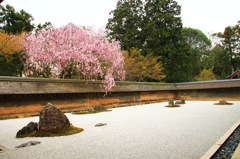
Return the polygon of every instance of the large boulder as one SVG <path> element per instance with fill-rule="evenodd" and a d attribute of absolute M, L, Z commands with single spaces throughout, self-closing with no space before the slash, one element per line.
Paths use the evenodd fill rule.
<path fill-rule="evenodd" d="M 49 103 L 48 103 L 40 113 L 39 130 L 40 131 L 57 131 L 62 129 L 65 128 L 69 127 L 71 125 L 68 119 L 58 108 L 53 105 Z"/>
<path fill-rule="evenodd" d="M 62 136 L 75 134 L 80 132 L 84 130 L 81 128 L 75 127 L 71 125 L 68 119 L 58 108 L 53 105 L 49 103 L 48 103 L 40 113 L 40 119 L 39 124 L 37 123 L 31 122 L 26 126 L 19 130 L 16 136 L 17 137 L 43 137 L 58 136 Z M 31 142 L 27 143 L 22 144 L 24 145 L 20 145 L 17 147 L 22 147 L 29 146 L 37 144 L 40 144 L 37 142 Z"/>
<path fill-rule="evenodd" d="M 168 102 L 168 106 L 171 106 L 169 107 L 174 106 L 175 106 L 174 101 L 174 99 L 169 99 Z"/>
<path fill-rule="evenodd" d="M 23 137 L 30 136 L 34 136 L 34 135 L 38 130 L 38 123 L 34 122 L 30 122 L 29 124 L 28 122 L 28 125 L 23 127 L 22 129 L 18 131 L 16 137 L 20 138 Z"/>

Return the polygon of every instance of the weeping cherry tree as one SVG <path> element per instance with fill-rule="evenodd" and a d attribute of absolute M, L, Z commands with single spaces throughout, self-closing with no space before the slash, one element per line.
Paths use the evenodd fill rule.
<path fill-rule="evenodd" d="M 115 80 L 123 80 L 125 76 L 124 65 L 124 59 L 120 49 L 120 46 L 118 42 L 109 42 L 102 34 L 95 32 L 90 29 L 85 29 L 81 27 L 76 26 L 71 23 L 67 25 L 59 28 L 52 28 L 41 30 L 37 32 L 32 32 L 26 36 L 24 42 L 24 46 L 26 53 L 27 60 L 26 64 L 29 68 L 34 68 L 39 71 L 43 71 L 47 72 L 47 77 L 70 78 L 74 70 L 78 75 L 78 77 L 86 80 L 99 79 L 103 80 L 103 84 L 106 91 L 109 91 L 115 84 Z M 31 76 L 32 70 L 25 71 L 27 76 Z"/>

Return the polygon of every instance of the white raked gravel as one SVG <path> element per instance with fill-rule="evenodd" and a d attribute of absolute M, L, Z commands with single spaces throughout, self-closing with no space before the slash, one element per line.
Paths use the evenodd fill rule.
<path fill-rule="evenodd" d="M 66 114 L 73 125 L 84 128 L 83 132 L 74 135 L 61 137 L 30 138 L 16 139 L 15 136 L 18 130 L 32 121 L 36 122 L 39 120 L 38 117 L 4 120 L 0 120 L 0 144 L 9 148 L 10 150 L 0 153 L 0 159 L 114 159 L 161 159 L 197 159 L 204 155 L 213 144 L 229 129 L 240 119 L 240 101 L 233 101 L 233 105 L 220 106 L 212 104 L 218 101 L 186 101 L 187 104 L 177 108 L 166 108 L 167 102 L 152 104 L 111 109 L 113 111 L 96 114 L 78 115 Z M 29 141 L 41 141 L 41 144 L 33 146 L 18 149 L 13 147 Z M 107 125 L 100 127 L 94 127 L 98 123 L 107 123 Z"/>

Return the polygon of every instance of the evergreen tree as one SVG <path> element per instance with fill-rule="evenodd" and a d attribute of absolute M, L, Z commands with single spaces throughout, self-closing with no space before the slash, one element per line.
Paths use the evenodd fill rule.
<path fill-rule="evenodd" d="M 157 57 L 161 62 L 165 70 L 166 78 L 166 82 L 179 82 L 188 81 L 192 80 L 192 69 L 190 57 L 190 49 L 185 41 L 182 36 L 181 29 L 182 31 L 182 24 L 180 15 L 181 13 L 181 7 L 175 1 L 171 0 L 147 0 L 143 1 L 139 0 L 119 0 L 117 6 L 115 10 L 111 12 L 113 14 L 113 18 L 110 18 L 106 27 L 108 30 L 108 36 L 112 39 L 120 41 L 122 49 L 127 50 L 133 48 L 137 48 L 145 55 L 151 53 Z"/>
<path fill-rule="evenodd" d="M 182 30 L 182 34 L 187 43 L 190 48 L 191 52 L 191 59 L 193 71 L 193 76 L 195 76 L 199 74 L 202 69 L 206 68 L 210 68 L 213 66 L 209 67 L 209 65 L 208 61 L 210 55 L 209 54 L 209 50 L 211 46 L 211 42 L 207 36 L 201 31 L 197 29 L 191 28 L 183 28 Z"/>
<path fill-rule="evenodd" d="M 231 63 L 232 71 L 233 72 L 240 67 L 240 21 L 234 26 L 230 26 L 226 27 L 223 33 L 214 33 L 213 36 L 220 38 L 220 43 L 219 45 L 225 49 L 229 54 L 230 59 Z"/>
<path fill-rule="evenodd" d="M 216 46 L 210 51 L 210 55 L 209 60 L 211 60 L 212 65 L 214 74 L 216 75 L 217 79 L 226 79 L 227 76 L 231 74 L 231 65 L 230 56 L 222 47 Z"/>
<path fill-rule="evenodd" d="M 129 51 L 133 48 L 141 48 L 142 43 L 141 34 L 142 24 L 143 8 L 143 4 L 141 0 L 119 0 L 117 4 L 117 6 L 115 10 L 110 12 L 113 16 L 113 18 L 109 19 L 106 27 L 108 32 L 107 33 L 109 38 L 113 40 L 116 40 L 121 42 L 121 47 L 123 50 L 127 50 Z"/>
<path fill-rule="evenodd" d="M 10 5 L 6 5 L 6 7 L 0 5 L 0 30 L 3 32 L 7 33 L 18 34 L 24 32 L 29 32 L 33 30 L 34 29 L 34 25 L 32 23 L 33 19 L 32 15 L 23 10 L 21 10 L 18 12 L 11 6 Z"/>

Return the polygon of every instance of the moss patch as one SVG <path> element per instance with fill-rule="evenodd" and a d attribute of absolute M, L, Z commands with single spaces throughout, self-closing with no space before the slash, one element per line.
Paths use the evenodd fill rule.
<path fill-rule="evenodd" d="M 35 132 L 30 134 L 26 136 L 17 137 L 17 138 L 30 137 L 47 137 L 62 136 L 72 135 L 78 133 L 82 132 L 84 129 L 72 126 L 71 126 L 64 128 L 60 130 L 54 131 L 35 131 Z"/>
<path fill-rule="evenodd" d="M 35 137 L 49 137 L 60 136 L 64 136 L 71 135 L 82 132 L 84 129 L 72 126 L 69 126 L 69 127 L 61 129 L 62 130 L 54 131 L 50 131 L 52 132 L 46 131 L 37 131 L 35 135 Z"/>
<path fill-rule="evenodd" d="M 225 104 L 219 103 L 214 103 L 214 105 L 224 106 L 225 105 L 233 105 L 233 103 L 223 103 Z"/>
<path fill-rule="evenodd" d="M 168 106 L 170 105 L 164 107 L 170 108 L 174 108 L 181 107 L 180 105 Z"/>

